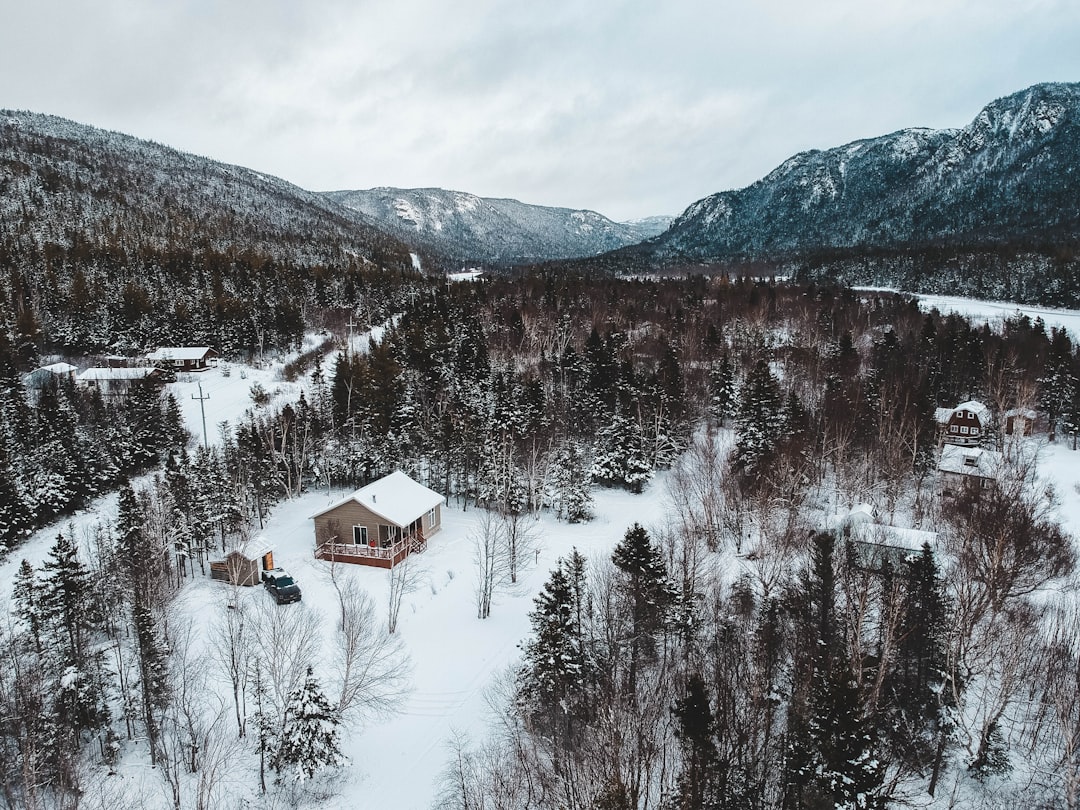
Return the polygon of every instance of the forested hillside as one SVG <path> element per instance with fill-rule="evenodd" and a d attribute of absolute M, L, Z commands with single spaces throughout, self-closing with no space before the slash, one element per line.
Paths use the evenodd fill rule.
<path fill-rule="evenodd" d="M 228 356 L 294 346 L 305 328 L 333 309 L 362 307 L 367 318 L 385 318 L 388 297 L 415 275 L 407 247 L 361 220 L 355 213 L 280 180 L 131 138 L 43 115 L 11 111 L 0 113 L 0 295 L 21 363 L 31 363 L 38 353 L 109 351 L 123 355 L 159 345 L 213 345 Z"/>

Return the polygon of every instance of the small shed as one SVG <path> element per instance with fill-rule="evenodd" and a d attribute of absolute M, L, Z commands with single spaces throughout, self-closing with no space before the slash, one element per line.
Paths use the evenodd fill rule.
<path fill-rule="evenodd" d="M 273 549 L 262 537 L 255 537 L 227 553 L 224 560 L 210 562 L 211 577 L 215 580 L 225 581 L 235 585 L 250 586 L 260 584 L 262 577 L 262 572 L 274 568 Z"/>
<path fill-rule="evenodd" d="M 1035 422 L 1037 418 L 1037 412 L 1031 409 L 1010 409 L 1004 413 L 1005 423 L 1005 435 L 1031 436 L 1033 433 Z"/>

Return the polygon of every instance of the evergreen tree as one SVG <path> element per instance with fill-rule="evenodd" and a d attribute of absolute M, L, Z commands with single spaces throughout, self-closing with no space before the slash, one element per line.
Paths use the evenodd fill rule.
<path fill-rule="evenodd" d="M 736 805 L 736 797 L 725 794 L 718 789 L 717 777 L 720 766 L 720 759 L 714 738 L 715 730 L 715 720 L 705 688 L 705 684 L 701 676 L 696 673 L 690 676 L 685 697 L 677 701 L 672 709 L 672 714 L 676 722 L 675 732 L 682 749 L 682 766 L 677 783 L 677 791 L 671 805 L 672 810 L 702 810 L 715 807 Z"/>
<path fill-rule="evenodd" d="M 9 462 L 8 456 L 0 434 L 0 551 L 8 551 L 18 546 L 29 534 L 33 526 L 31 513 L 17 483 L 14 467 Z"/>
<path fill-rule="evenodd" d="M 340 749 L 339 732 L 340 718 L 321 690 L 309 665 L 305 680 L 289 695 L 285 711 L 280 739 L 273 756 L 272 765 L 279 774 L 284 773 L 296 781 L 303 782 L 327 767 L 343 765 L 347 762 Z"/>
<path fill-rule="evenodd" d="M 577 623 L 572 585 L 566 571 L 566 563 L 560 559 L 535 601 L 535 608 L 529 615 L 534 637 L 523 648 L 523 664 L 518 677 L 520 705 L 536 726 L 546 732 L 557 742 L 573 738 L 574 721 L 583 714 L 582 697 L 584 689 L 585 663 L 582 657 L 581 631 Z"/>
<path fill-rule="evenodd" d="M 725 351 L 718 362 L 710 369 L 709 382 L 710 395 L 709 406 L 709 413 L 723 425 L 725 421 L 734 415 L 737 405 L 737 390 L 734 370 L 729 354 Z"/>
<path fill-rule="evenodd" d="M 654 654 L 656 637 L 663 627 L 669 610 L 675 597 L 660 550 L 652 542 L 647 531 L 639 524 L 633 523 L 613 552 L 612 561 L 623 576 L 622 591 L 628 605 L 631 624 L 629 631 L 629 672 L 627 688 L 631 694 L 635 690 L 639 661 Z"/>
<path fill-rule="evenodd" d="M 901 622 L 897 634 L 899 639 L 893 663 L 886 675 L 883 689 L 887 708 L 882 717 L 882 730 L 888 737 L 896 754 L 919 771 L 931 765 L 937 770 L 951 728 L 950 717 L 953 691 L 947 672 L 947 605 L 939 570 L 930 547 L 925 544 L 920 554 L 907 563 L 906 586 L 902 597 Z"/>
<path fill-rule="evenodd" d="M 608 424 L 597 432 L 597 447 L 591 474 L 594 479 L 615 486 L 624 486 L 632 492 L 639 493 L 652 476 L 652 469 L 643 445 L 643 439 L 639 425 L 617 413 Z"/>
<path fill-rule="evenodd" d="M 784 422 L 783 403 L 778 383 L 764 360 L 759 360 L 747 377 L 739 394 L 739 407 L 735 422 L 737 438 L 735 456 L 735 468 L 754 479 L 763 473 L 773 452 L 782 435 Z"/>

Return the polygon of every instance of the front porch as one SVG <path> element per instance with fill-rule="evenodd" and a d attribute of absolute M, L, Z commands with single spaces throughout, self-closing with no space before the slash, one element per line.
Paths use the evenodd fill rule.
<path fill-rule="evenodd" d="M 327 542 L 315 547 L 315 558 L 330 562 L 343 562 L 391 569 L 412 553 L 421 553 L 427 549 L 427 541 L 422 530 L 417 529 L 386 545 Z"/>

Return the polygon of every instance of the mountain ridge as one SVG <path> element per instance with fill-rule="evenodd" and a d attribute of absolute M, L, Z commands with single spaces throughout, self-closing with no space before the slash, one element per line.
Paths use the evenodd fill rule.
<path fill-rule="evenodd" d="M 668 217 L 653 217 L 633 223 L 618 223 L 592 210 L 533 205 L 511 198 L 482 197 L 470 193 L 430 187 L 410 189 L 377 187 L 372 189 L 328 191 L 322 194 L 338 204 L 354 210 L 403 241 L 414 240 L 419 247 L 464 263 L 512 264 L 589 256 L 639 242 L 657 233 L 671 221 Z"/>

